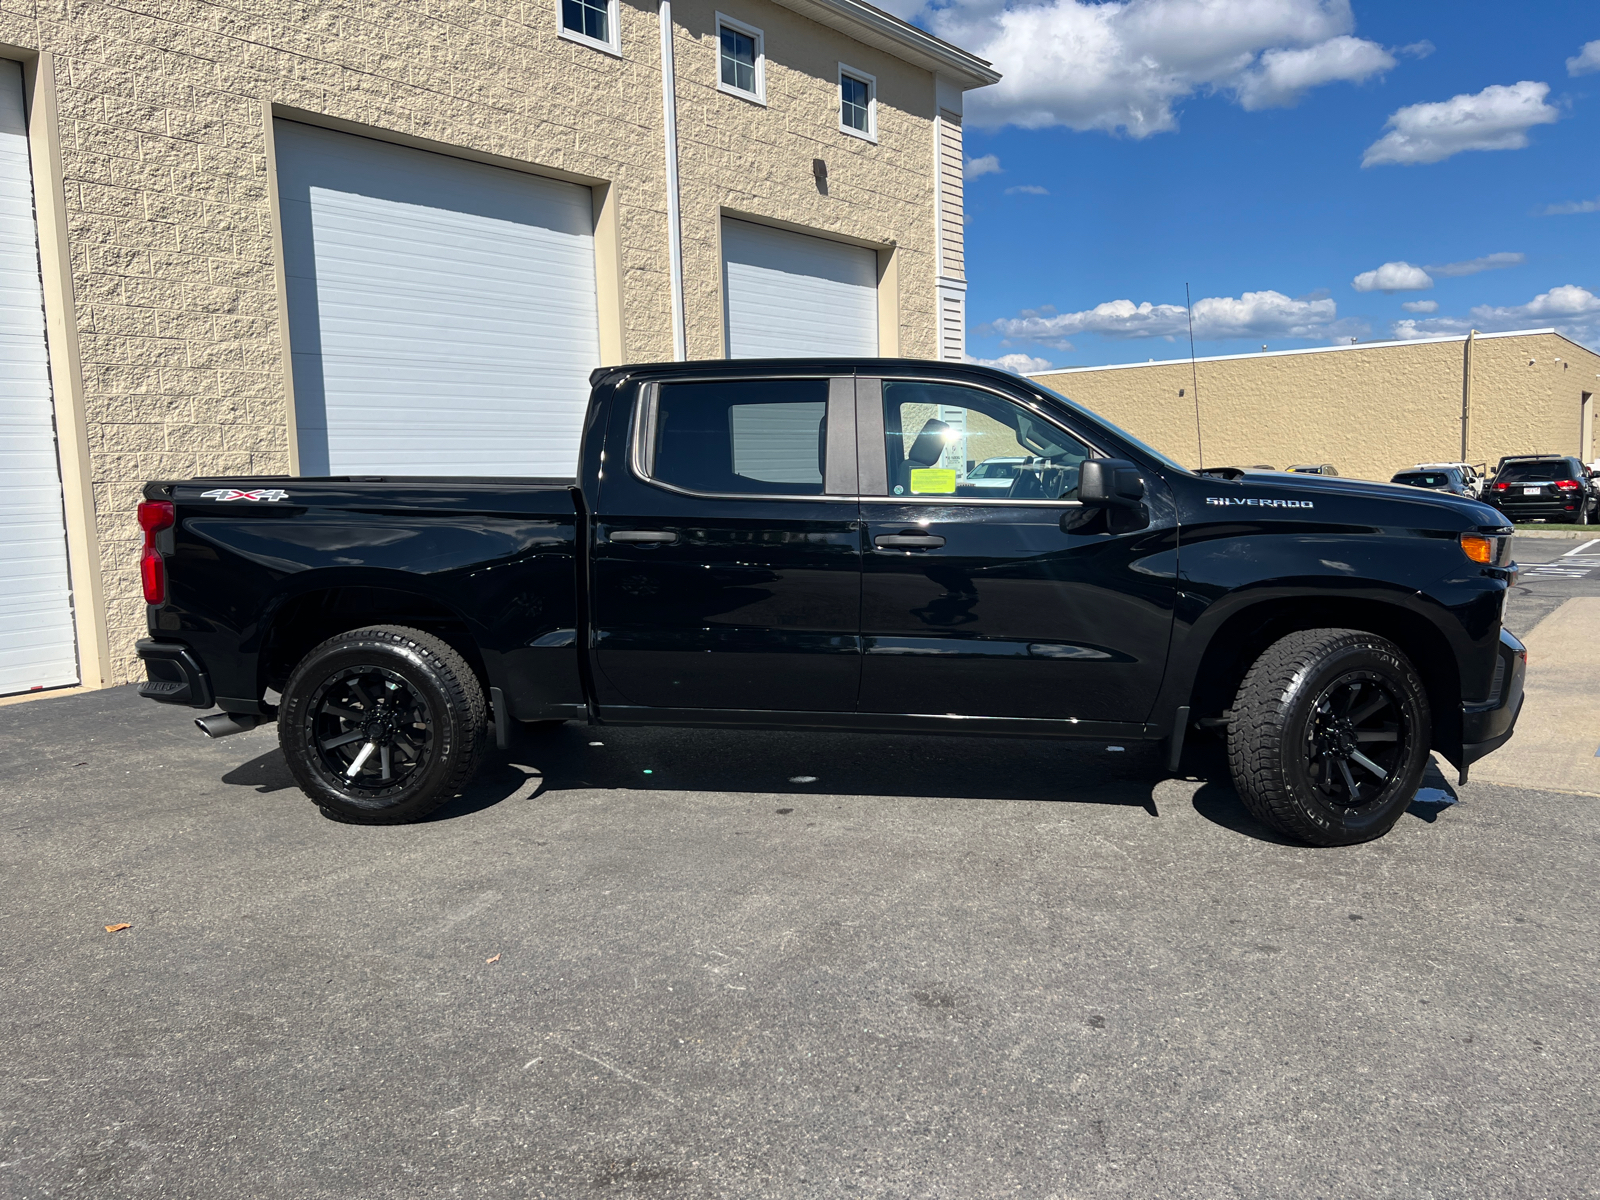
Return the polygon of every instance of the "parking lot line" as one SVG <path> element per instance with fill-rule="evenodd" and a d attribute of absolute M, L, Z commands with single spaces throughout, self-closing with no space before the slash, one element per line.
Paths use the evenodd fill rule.
<path fill-rule="evenodd" d="M 1600 543 L 1600 538 L 1596 538 L 1584 543 L 1574 549 L 1567 552 L 1561 557 L 1570 557 L 1581 554 L 1590 547 Z"/>

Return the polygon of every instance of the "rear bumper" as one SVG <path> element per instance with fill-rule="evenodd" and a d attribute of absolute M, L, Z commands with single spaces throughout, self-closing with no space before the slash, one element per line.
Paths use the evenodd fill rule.
<path fill-rule="evenodd" d="M 1521 503 L 1514 501 L 1502 501 L 1495 504 L 1496 508 L 1513 521 L 1535 519 L 1576 518 L 1582 507 L 1587 504 L 1586 500 L 1556 500 L 1550 499 Z"/>
<path fill-rule="evenodd" d="M 164 703 L 207 709 L 213 706 L 213 691 L 211 682 L 202 662 L 191 648 L 180 643 L 142 639 L 136 645 L 138 656 L 145 664 L 147 680 L 139 685 L 138 692 L 141 697 Z"/>
<path fill-rule="evenodd" d="M 1495 751 L 1511 738 L 1523 702 L 1527 648 L 1513 635 L 1503 629 L 1500 634 L 1499 657 L 1490 696 L 1485 702 L 1463 705 L 1463 741 L 1461 766 L 1465 767 Z"/>

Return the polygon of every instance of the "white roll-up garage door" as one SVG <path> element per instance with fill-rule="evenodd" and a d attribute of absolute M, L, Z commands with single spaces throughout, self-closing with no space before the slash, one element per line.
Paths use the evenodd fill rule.
<path fill-rule="evenodd" d="M 590 372 L 600 364 L 591 189 L 507 169 L 280 120 L 275 125 L 301 473 L 316 474 L 574 475 Z"/>
<path fill-rule="evenodd" d="M 877 254 L 873 250 L 738 220 L 724 219 L 722 226 L 725 314 L 729 358 L 844 356 L 874 356 L 878 354 Z"/>
<path fill-rule="evenodd" d="M 79 682 L 54 414 L 47 356 L 34 206 L 20 66 L 13 61 L 0 61 L 0 562 L 0 695 Z"/>

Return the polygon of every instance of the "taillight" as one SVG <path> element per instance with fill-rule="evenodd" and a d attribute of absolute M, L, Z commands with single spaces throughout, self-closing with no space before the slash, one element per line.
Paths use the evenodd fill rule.
<path fill-rule="evenodd" d="M 1508 489 L 1508 484 L 1504 482 L 1499 482 L 1494 485 L 1495 491 L 1504 491 Z"/>
<path fill-rule="evenodd" d="M 175 505 L 166 501 L 146 501 L 139 504 L 137 512 L 139 523 L 144 535 L 140 566 L 144 598 L 147 604 L 158 605 L 165 602 L 166 581 L 164 561 L 156 545 L 156 534 L 175 525 Z"/>
<path fill-rule="evenodd" d="M 1558 490 L 1565 492 L 1575 491 L 1579 490 L 1580 485 L 1576 480 L 1564 479 L 1555 481 L 1555 485 Z"/>

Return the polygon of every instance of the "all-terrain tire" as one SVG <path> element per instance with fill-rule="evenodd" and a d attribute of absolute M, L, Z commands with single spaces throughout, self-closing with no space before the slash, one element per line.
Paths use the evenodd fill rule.
<path fill-rule="evenodd" d="M 351 824 L 392 824 L 417 821 L 462 791 L 479 767 L 488 740 L 487 707 L 481 683 L 463 657 L 439 637 L 403 626 L 374 626 L 341 633 L 316 646 L 296 666 L 284 688 L 279 713 L 279 739 L 288 767 L 304 793 L 329 816 Z"/>
<path fill-rule="evenodd" d="M 1349 845 L 1387 834 L 1415 795 L 1430 757 L 1431 719 L 1425 685 L 1412 664 L 1392 642 L 1371 633 L 1345 629 L 1315 629 L 1289 634 L 1268 647 L 1246 674 L 1232 707 L 1227 739 L 1229 765 L 1235 787 L 1248 810 L 1262 822 L 1295 839 L 1320 846 Z"/>

